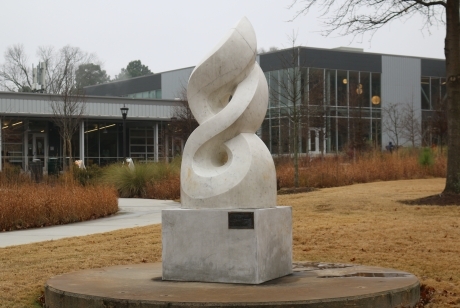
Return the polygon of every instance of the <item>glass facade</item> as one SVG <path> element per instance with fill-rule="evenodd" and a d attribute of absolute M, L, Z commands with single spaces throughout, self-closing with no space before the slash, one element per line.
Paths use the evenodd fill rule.
<path fill-rule="evenodd" d="M 279 155 L 291 153 L 294 142 L 298 142 L 299 153 L 324 153 L 341 151 L 348 147 L 362 148 L 369 147 L 381 148 L 381 78 L 380 73 L 353 71 L 336 70 L 308 67 L 300 70 L 288 69 L 265 72 L 270 91 L 269 98 L 269 107 L 259 135 L 266 144 L 272 154 Z M 297 125 L 297 140 L 293 140 L 296 133 L 293 125 Z"/>
<path fill-rule="evenodd" d="M 63 153 L 62 142 L 59 132 L 59 128 L 50 120 L 35 118 L 6 118 L 1 119 L 1 129 L 2 133 L 1 152 L 2 165 L 9 164 L 16 165 L 28 172 L 31 161 L 38 160 L 43 162 L 44 172 L 48 172 L 48 165 L 50 161 L 56 159 L 62 164 Z M 182 153 L 184 143 L 180 136 L 168 126 L 169 121 L 126 121 L 126 133 L 127 157 L 131 157 L 135 162 L 140 163 L 169 160 Z M 123 120 L 87 120 L 83 121 L 83 155 L 80 152 L 80 140 L 81 132 L 79 127 L 73 137 L 71 143 L 73 161 L 84 157 L 85 165 L 97 164 L 102 166 L 123 160 Z"/>
<path fill-rule="evenodd" d="M 421 76 L 421 106 L 422 110 L 436 110 L 441 108 L 443 103 L 446 99 L 447 94 L 446 91 L 446 78 L 433 77 Z"/>
<path fill-rule="evenodd" d="M 446 87 L 446 78 L 423 76 L 421 78 L 421 103 L 420 101 L 422 112 L 422 141 L 423 145 L 428 146 L 438 145 L 442 146 L 447 143 L 447 121 L 446 106 L 445 106 L 447 98 Z"/>
<path fill-rule="evenodd" d="M 158 90 L 154 90 L 136 93 L 128 94 L 127 97 L 132 98 L 136 98 L 155 99 L 161 99 L 162 97 L 162 93 L 161 89 L 156 89 Z"/>

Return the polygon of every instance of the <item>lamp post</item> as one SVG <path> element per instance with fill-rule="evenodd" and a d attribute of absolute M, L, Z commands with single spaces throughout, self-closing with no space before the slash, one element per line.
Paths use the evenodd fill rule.
<path fill-rule="evenodd" d="M 128 112 L 129 108 L 128 108 L 124 105 L 120 110 L 122 115 L 123 121 L 123 151 L 124 163 L 126 160 L 126 127 L 125 122 Z"/>

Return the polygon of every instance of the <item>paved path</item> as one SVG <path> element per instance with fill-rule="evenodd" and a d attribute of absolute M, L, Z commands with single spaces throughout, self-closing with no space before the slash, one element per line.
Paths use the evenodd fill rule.
<path fill-rule="evenodd" d="M 120 211 L 115 215 L 108 217 L 89 221 L 49 227 L 5 232 L 0 232 L 0 248 L 4 247 L 58 239 L 77 236 L 82 236 L 91 234 L 108 232 L 121 229 L 143 226 L 161 223 L 161 209 L 180 208 L 180 203 L 168 200 L 161 200 L 126 198 L 119 198 L 119 205 Z"/>

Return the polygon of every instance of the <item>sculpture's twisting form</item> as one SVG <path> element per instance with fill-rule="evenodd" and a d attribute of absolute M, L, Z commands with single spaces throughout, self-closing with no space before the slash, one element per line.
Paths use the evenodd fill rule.
<path fill-rule="evenodd" d="M 266 146 L 255 133 L 262 123 L 267 109 L 268 89 L 265 77 L 256 61 L 256 40 L 254 30 L 247 19 L 243 18 L 195 69 L 190 78 L 187 92 L 190 108 L 200 125 L 190 136 L 184 149 L 181 170 L 181 209 L 162 210 L 162 244 L 163 280 L 197 281 L 257 284 L 292 273 L 292 215 L 290 207 L 276 206 L 276 175 L 273 160 Z"/>
<path fill-rule="evenodd" d="M 187 94 L 191 110 L 200 125 L 190 136 L 184 149 L 181 172 L 181 200 L 182 208 L 267 208 L 276 206 L 276 175 L 273 160 L 266 146 L 255 133 L 262 123 L 267 109 L 268 97 L 268 87 L 263 72 L 255 61 L 257 50 L 255 33 L 248 20 L 244 17 L 195 69 L 190 77 Z"/>

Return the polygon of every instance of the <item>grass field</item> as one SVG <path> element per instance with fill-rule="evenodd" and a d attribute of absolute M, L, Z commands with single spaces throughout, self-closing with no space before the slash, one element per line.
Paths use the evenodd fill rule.
<path fill-rule="evenodd" d="M 388 267 L 411 272 L 417 275 L 422 283 L 435 288 L 437 293 L 427 307 L 460 307 L 460 206 L 413 206 L 401 204 L 399 200 L 414 199 L 442 192 L 445 179 L 426 179 L 372 183 L 324 189 L 308 193 L 278 196 L 278 204 L 293 206 L 293 228 L 294 260 L 303 261 L 343 262 Z M 35 302 L 39 296 L 47 279 L 58 274 L 89 268 L 146 262 L 159 262 L 161 258 L 161 225 L 136 228 L 95 235 L 5 248 L 0 248 L 0 307 L 39 307 Z"/>

